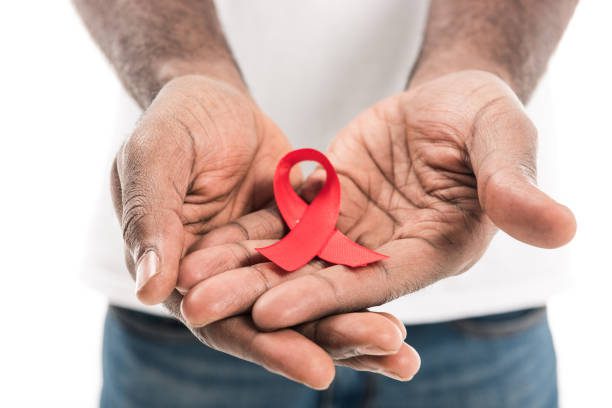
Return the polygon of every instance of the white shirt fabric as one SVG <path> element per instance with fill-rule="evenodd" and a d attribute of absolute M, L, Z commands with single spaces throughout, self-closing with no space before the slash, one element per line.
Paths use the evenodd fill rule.
<path fill-rule="evenodd" d="M 304 1 L 270 0 L 264 1 L 234 0 L 217 2 L 219 15 L 229 41 L 254 97 L 261 107 L 285 131 L 295 148 L 308 147 L 324 150 L 333 136 L 356 115 L 379 100 L 402 91 L 421 44 L 428 6 L 428 1 L 378 0 L 316 0 Z M 548 297 L 560 288 L 566 268 L 563 253 L 529 247 L 500 232 L 496 236 L 483 258 L 470 270 L 462 275 L 445 279 L 416 293 L 410 294 L 377 308 L 390 312 L 410 324 L 442 321 L 508 311 L 545 304 Z M 108 190 L 105 185 L 98 213 L 93 223 L 85 279 L 108 296 L 111 303 L 153 313 L 165 313 L 160 307 L 147 307 L 140 304 L 134 294 L 134 285 L 124 265 L 121 232 L 113 212 Z M 527 110 L 540 131 L 539 183 L 547 191 L 554 193 L 555 172 L 553 135 L 546 96 L 545 84 L 541 84 Z M 117 147 L 134 126 L 140 112 L 127 95 L 123 95 L 117 135 Z"/>

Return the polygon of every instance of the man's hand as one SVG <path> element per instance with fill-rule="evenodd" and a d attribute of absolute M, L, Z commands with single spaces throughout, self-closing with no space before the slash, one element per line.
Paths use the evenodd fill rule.
<path fill-rule="evenodd" d="M 167 298 L 176 286 L 179 260 L 197 238 L 216 226 L 226 224 L 243 214 L 260 208 L 272 198 L 271 182 L 275 165 L 279 158 L 290 149 L 290 145 L 280 130 L 257 107 L 245 94 L 223 82 L 200 76 L 186 76 L 172 81 L 165 86 L 145 113 L 131 137 L 125 143 L 117 155 L 112 179 L 114 202 L 122 224 L 129 261 L 134 263 L 138 298 L 146 304 L 160 303 Z"/>
<path fill-rule="evenodd" d="M 279 286 L 270 290 L 253 309 L 258 325 L 270 327 L 301 321 L 336 310 L 357 309 L 401 294 L 465 267 L 485 248 L 493 229 L 487 217 L 519 238 L 551 247 L 568 239 L 573 232 L 573 221 L 569 212 L 551 201 L 519 177 L 485 176 L 506 160 L 509 168 L 524 160 L 530 170 L 532 150 L 524 145 L 534 135 L 523 118 L 511 127 L 513 135 L 525 132 L 512 147 L 495 118 L 510 122 L 523 113 L 502 85 L 483 86 L 501 94 L 479 107 L 465 92 L 473 92 L 481 102 L 485 93 L 478 85 L 469 88 L 447 77 L 445 84 L 457 87 L 444 90 L 437 81 L 382 103 L 344 131 L 329 154 L 342 173 L 345 202 L 339 226 L 366 245 L 381 246 L 392 258 L 387 262 L 352 272 L 336 266 L 321 274 L 324 265 L 315 262 L 295 274 L 282 275 L 268 264 L 251 267 L 261 260 L 253 252 L 254 240 L 279 238 L 285 227 L 269 210 L 261 210 L 232 222 L 233 218 L 256 209 L 271 197 L 270 179 L 278 158 L 289 148 L 279 131 L 242 92 L 245 86 L 221 29 L 212 0 L 74 0 L 91 34 L 112 63 L 125 86 L 142 108 L 149 108 L 134 134 L 121 150 L 113 170 L 114 200 L 126 237 L 128 266 L 137 280 L 139 298 L 146 303 L 156 303 L 171 295 L 165 303 L 178 319 L 181 296 L 174 290 L 180 256 L 193 251 L 186 259 L 177 285 L 183 290 L 192 289 L 182 305 L 196 336 L 215 347 L 255 362 L 316 387 L 330 382 L 331 358 L 293 329 L 264 334 L 256 330 L 250 317 L 221 318 L 248 309 L 263 292 L 288 280 L 285 295 Z M 572 11 L 575 0 L 486 3 L 471 0 L 451 1 L 432 1 L 424 44 L 412 77 L 412 83 L 428 80 L 450 70 L 478 68 L 498 73 L 525 99 L 541 72 Z M 394 330 L 387 315 L 348 314 L 299 329 L 338 359 L 337 350 L 362 350 L 365 344 L 383 350 L 384 336 Z M 371 370 L 385 370 L 405 379 L 416 371 L 419 356 L 402 345 L 392 357 L 358 357 L 347 364 Z M 197 260 L 214 253 L 218 255 L 204 271 Z M 312 177 L 304 193 L 316 191 L 321 174 Z M 494 152 L 496 145 L 512 154 L 501 158 Z M 365 335 L 355 337 L 354 327 L 366 328 Z M 224 283 L 217 294 L 204 289 Z M 342 347 L 325 342 L 343 338 Z M 427 140 L 440 148 L 426 149 Z M 246 281 L 232 281 L 231 276 L 245 277 Z M 502 197 L 516 201 L 498 204 Z M 406 159 L 396 157 L 401 152 L 409 153 Z M 459 221 L 471 232 L 460 231 Z M 381 327 L 365 319 L 377 319 Z M 219 323 L 197 328 L 214 320 Z M 309 302 L 315 307 L 305 313 Z M 229 274 L 220 273 L 238 266 Z M 299 292 L 311 287 L 315 292 Z"/>
<path fill-rule="evenodd" d="M 253 250 L 267 242 L 247 242 L 240 244 L 244 251 L 232 256 L 231 244 L 214 249 L 215 258 L 234 256 L 232 268 L 222 265 L 199 268 L 214 252 L 204 249 L 190 254 L 183 263 L 181 277 L 184 288 L 191 288 L 181 305 L 186 320 L 201 326 L 252 308 L 255 325 L 267 330 L 288 327 L 334 313 L 357 310 L 380 304 L 423 287 L 443 278 L 465 271 L 480 258 L 498 227 L 517 239 L 532 245 L 551 248 L 565 244 L 573 237 L 576 227 L 573 215 L 567 208 L 555 202 L 535 186 L 536 131 L 512 90 L 496 76 L 482 71 L 465 71 L 444 76 L 381 102 L 359 116 L 336 137 L 327 154 L 338 172 L 342 187 L 342 204 L 338 228 L 352 239 L 389 256 L 387 260 L 354 270 L 340 265 L 329 266 L 317 261 L 291 274 L 282 273 Z M 310 176 L 302 193 L 307 199 L 313 197 L 325 176 L 320 168 Z M 268 224 L 273 234 L 251 234 L 258 239 L 280 238 L 282 232 L 282 219 L 271 223 L 267 212 Z M 230 230 L 222 227 L 208 234 L 220 240 Z M 244 216 L 250 225 L 256 225 L 261 212 Z"/>
<path fill-rule="evenodd" d="M 261 207 L 272 198 L 272 176 L 278 159 L 289 150 L 289 144 L 280 130 L 240 91 L 222 82 L 198 76 L 189 76 L 174 80 L 164 87 L 140 121 L 135 131 L 118 153 L 112 179 L 114 201 L 124 231 L 127 264 L 136 278 L 138 298 L 146 304 L 163 302 L 174 316 L 182 320 L 179 308 L 182 296 L 175 290 L 180 260 L 195 242 L 195 248 L 214 244 L 214 239 L 202 239 L 210 229 L 223 225 L 230 231 L 223 242 L 249 238 L 243 234 L 248 230 L 253 234 L 271 234 L 276 227 L 266 225 L 266 210 L 260 210 L 257 224 L 234 222 L 235 218 Z M 362 370 L 379 371 L 398 379 L 410 379 L 418 369 L 419 362 L 417 353 L 403 342 L 405 331 L 403 324 L 391 315 L 363 312 L 338 315 L 292 329 L 269 333 L 261 333 L 247 316 L 234 317 L 204 328 L 186 323 L 195 336 L 210 347 L 259 364 L 268 369 L 315 388 L 326 388 L 334 377 L 334 363 Z"/>

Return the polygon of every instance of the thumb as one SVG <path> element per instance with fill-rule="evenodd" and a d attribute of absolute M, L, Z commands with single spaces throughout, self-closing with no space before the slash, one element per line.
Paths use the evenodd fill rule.
<path fill-rule="evenodd" d="M 554 248 L 565 244 L 573 238 L 576 230 L 576 222 L 571 210 L 555 201 L 536 186 L 536 168 L 537 132 L 517 99 L 503 98 L 488 106 L 488 111 L 482 111 L 475 121 L 472 143 L 468 148 L 472 165 L 477 178 L 478 194 L 481 207 L 496 226 L 515 238 L 531 245 L 546 248 Z"/>
<path fill-rule="evenodd" d="M 189 161 L 169 150 L 166 143 L 152 135 L 147 135 L 146 141 L 136 132 L 121 149 L 115 161 L 112 173 L 113 199 L 118 216 L 121 222 L 125 244 L 127 265 L 136 281 L 136 293 L 140 301 L 146 304 L 156 304 L 165 300 L 172 292 L 176 285 L 179 265 L 184 243 L 183 225 L 180 217 L 182 205 L 187 189 L 189 173 Z"/>

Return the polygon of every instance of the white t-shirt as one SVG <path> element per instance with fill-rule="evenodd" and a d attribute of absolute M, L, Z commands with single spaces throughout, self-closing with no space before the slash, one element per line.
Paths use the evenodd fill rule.
<path fill-rule="evenodd" d="M 383 98 L 402 91 L 421 44 L 428 6 L 428 1 L 378 0 L 316 0 L 304 1 L 270 0 L 264 1 L 235 0 L 216 3 L 228 39 L 253 95 L 261 107 L 286 133 L 295 147 L 311 147 L 324 150 L 333 136 L 358 113 Z M 483 258 L 465 274 L 446 279 L 380 307 L 409 323 L 433 322 L 508 311 L 545 304 L 548 297 L 562 285 L 566 262 L 562 252 L 537 249 L 521 243 L 500 232 L 496 236 Z M 124 266 L 121 233 L 113 212 L 108 190 L 106 186 L 93 226 L 86 280 L 107 295 L 112 303 L 154 313 L 163 313 L 161 307 L 145 307 L 138 302 L 134 294 L 134 285 Z M 528 109 L 540 132 L 539 183 L 546 190 L 553 193 L 555 172 L 553 134 L 550 124 L 545 84 L 541 84 Z M 122 96 L 122 107 L 117 135 L 117 147 L 131 130 L 140 112 L 126 94 Z"/>

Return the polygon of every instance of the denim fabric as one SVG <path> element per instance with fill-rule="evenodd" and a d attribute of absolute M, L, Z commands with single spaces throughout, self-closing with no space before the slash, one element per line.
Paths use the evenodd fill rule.
<path fill-rule="evenodd" d="M 255 365 L 212 350 L 198 343 L 187 330 L 175 321 L 110 306 L 106 319 L 103 352 L 104 381 L 101 399 L 101 407 L 369 407 L 468 407 L 472 408 L 495 407 L 547 408 L 557 406 L 556 361 L 545 309 L 534 309 L 437 324 L 407 326 L 408 341 L 421 353 L 422 369 L 411 382 L 402 383 L 377 375 L 338 367 L 336 379 L 329 390 L 317 392 L 270 373 Z"/>

